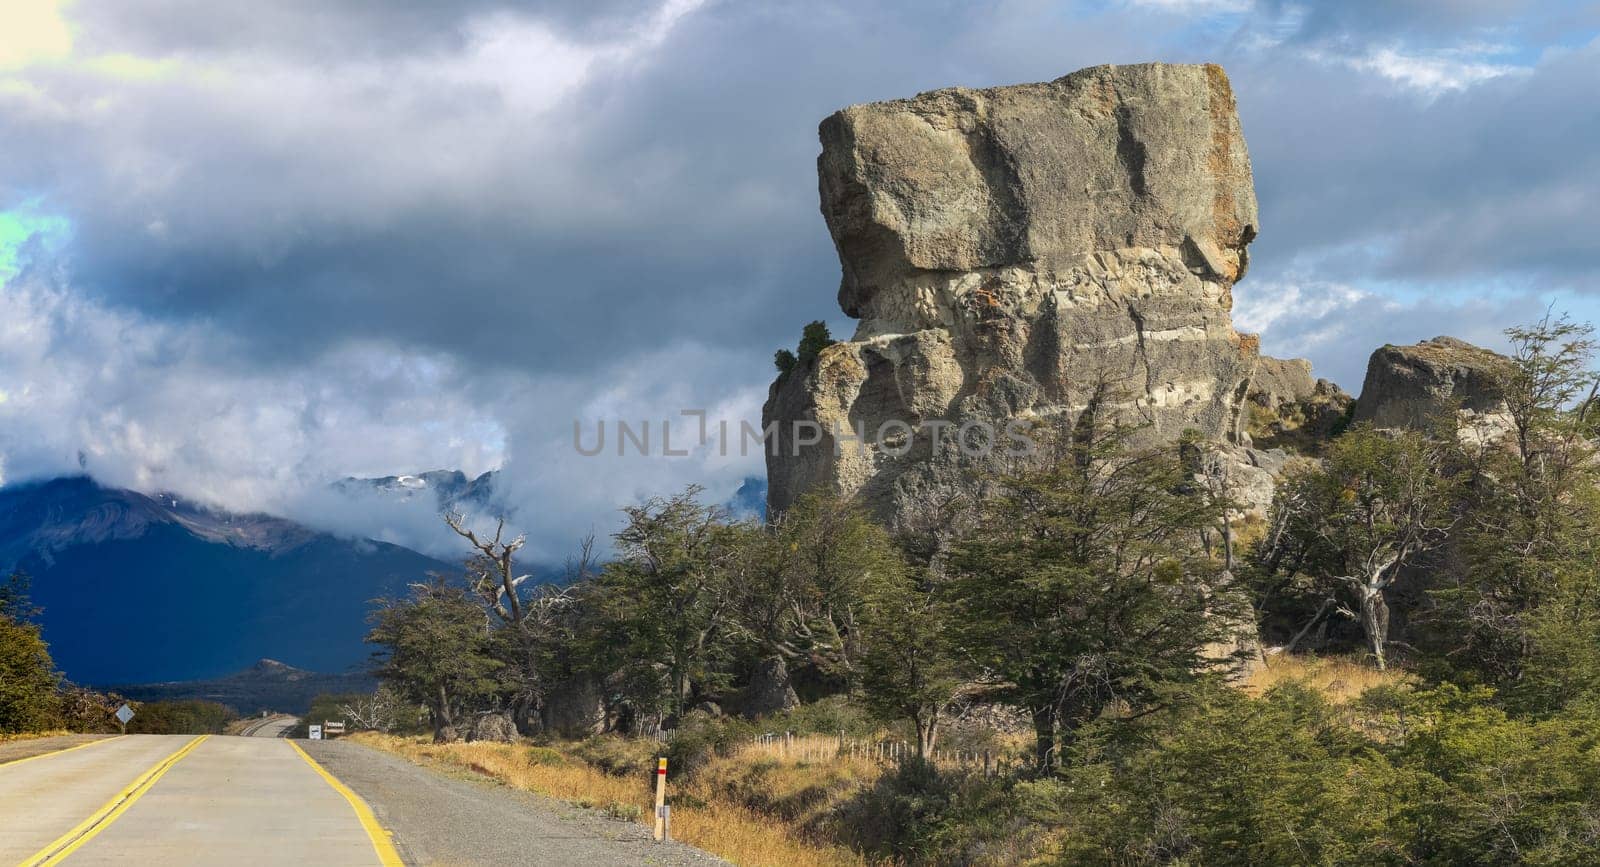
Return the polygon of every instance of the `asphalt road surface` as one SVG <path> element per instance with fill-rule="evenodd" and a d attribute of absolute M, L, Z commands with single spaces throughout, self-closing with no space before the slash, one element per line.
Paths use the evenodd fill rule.
<path fill-rule="evenodd" d="M 352 743 L 292 741 L 274 737 L 128 735 L 87 742 L 66 739 L 40 744 L 57 750 L 0 763 L 0 865 L 283 865 L 545 865 L 713 864 L 717 860 L 685 846 L 652 844 L 643 827 L 480 782 L 450 778 Z"/>
<path fill-rule="evenodd" d="M 281 738 L 287 736 L 289 731 L 299 723 L 299 719 L 291 715 L 275 715 L 251 723 L 239 733 L 244 736 L 255 737 Z"/>

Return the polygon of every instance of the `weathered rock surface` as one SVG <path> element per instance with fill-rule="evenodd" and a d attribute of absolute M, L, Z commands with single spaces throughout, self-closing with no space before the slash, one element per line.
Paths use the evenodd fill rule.
<path fill-rule="evenodd" d="M 1251 377 L 1247 393 L 1248 402 L 1279 414 L 1292 405 L 1309 400 L 1317 389 L 1317 381 L 1313 379 L 1310 361 L 1303 359 L 1279 359 L 1264 355 L 1259 357 Z"/>
<path fill-rule="evenodd" d="M 931 422 L 990 425 L 1001 447 L 1014 444 L 1002 434 L 1010 419 L 1065 425 L 1093 401 L 1147 425 L 1151 436 L 1170 440 L 1189 427 L 1217 439 L 1237 438 L 1241 404 L 1257 365 L 1257 341 L 1233 331 L 1231 286 L 1244 275 L 1258 220 L 1251 171 L 1229 81 L 1219 67 L 1152 64 L 1092 67 L 1051 82 L 981 90 L 946 89 L 903 100 L 850 107 L 822 122 L 819 167 L 822 209 L 842 261 L 840 304 L 860 322 L 853 339 L 829 347 L 778 379 L 764 407 L 764 423 L 776 423 L 776 453 L 768 455 L 769 506 L 779 512 L 812 487 L 861 497 L 893 527 L 906 515 L 971 484 L 970 471 L 991 467 L 1004 449 L 981 449 L 982 427 L 969 429 L 966 453 L 958 445 L 958 428 L 932 430 Z M 814 445 L 795 435 L 795 421 L 816 423 L 825 433 Z M 891 422 L 923 427 L 905 437 Z M 1287 381 L 1299 374 L 1284 368 L 1272 376 Z"/>
<path fill-rule="evenodd" d="M 1501 382 L 1509 370 L 1509 358 L 1453 337 L 1438 337 L 1409 346 L 1386 345 L 1376 350 L 1370 358 L 1363 387 L 1352 414 L 1353 421 L 1369 423 L 1378 428 L 1425 428 L 1439 419 L 1443 413 L 1456 412 L 1471 426 L 1498 426 L 1506 411 Z"/>
<path fill-rule="evenodd" d="M 483 741 L 509 743 L 516 739 L 517 731 L 510 714 L 503 712 L 481 713 L 473 720 L 471 728 L 466 737 L 469 742 Z"/>
<path fill-rule="evenodd" d="M 1310 362 L 1304 359 L 1282 360 L 1261 355 L 1251 377 L 1245 401 L 1241 407 L 1240 429 L 1244 435 L 1241 440 L 1262 448 L 1289 448 L 1305 454 L 1316 454 L 1344 419 L 1353 399 L 1335 384 L 1325 379 L 1313 379 Z"/>
<path fill-rule="evenodd" d="M 761 661 L 743 692 L 740 703 L 742 714 L 752 719 L 789 710 L 800 704 L 792 683 L 787 666 L 782 658 L 775 657 Z"/>
<path fill-rule="evenodd" d="M 557 685 L 549 691 L 541 708 L 541 722 L 543 730 L 567 737 L 580 738 L 605 731 L 607 722 L 602 684 L 592 679 L 581 677 Z"/>

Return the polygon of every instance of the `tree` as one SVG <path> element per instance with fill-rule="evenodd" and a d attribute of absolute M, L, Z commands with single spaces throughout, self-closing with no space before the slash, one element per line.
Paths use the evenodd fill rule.
<path fill-rule="evenodd" d="M 798 346 L 798 360 L 802 362 L 808 362 L 818 356 L 823 349 L 835 343 L 825 322 L 819 320 L 807 324 L 803 329 L 802 336 Z"/>
<path fill-rule="evenodd" d="M 492 535 L 470 528 L 462 512 L 447 512 L 444 517 L 449 528 L 470 545 L 473 552 L 464 563 L 467 583 L 486 610 L 496 618 L 507 634 L 496 637 L 507 651 L 503 656 L 509 667 L 502 674 L 511 687 L 512 714 L 518 725 L 526 727 L 529 717 L 542 699 L 547 683 L 540 661 L 549 649 L 550 639 L 564 637 L 558 633 L 565 612 L 575 603 L 571 590 L 548 583 L 529 584 L 533 575 L 519 572 L 515 559 L 527 540 L 525 535 L 506 536 L 506 518 L 497 517 Z M 580 559 L 569 565 L 568 583 L 577 583 L 589 574 L 592 538 L 583 542 Z"/>
<path fill-rule="evenodd" d="M 729 522 L 724 509 L 699 503 L 700 487 L 691 486 L 681 493 L 624 509 L 628 524 L 614 536 L 617 558 L 601 571 L 590 599 L 597 608 L 595 649 L 612 657 L 641 711 L 682 715 L 695 688 L 719 686 L 732 645 L 739 588 L 750 564 L 743 552 L 750 535 L 761 531 L 753 525 Z"/>
<path fill-rule="evenodd" d="M 796 365 L 798 361 L 797 357 L 794 352 L 787 349 L 779 349 L 774 354 L 774 364 L 780 375 L 788 374 Z"/>
<path fill-rule="evenodd" d="M 1287 481 L 1280 509 L 1294 511 L 1284 516 L 1285 531 L 1300 551 L 1295 567 L 1311 574 L 1332 598 L 1341 593 L 1350 601 L 1338 610 L 1359 622 L 1378 669 L 1386 668 L 1390 613 L 1386 593 L 1425 554 L 1443 544 L 1452 521 L 1453 483 L 1446 475 L 1446 446 L 1422 433 L 1413 431 L 1380 432 L 1361 427 L 1345 434 L 1330 447 L 1322 464 L 1299 472 Z"/>
<path fill-rule="evenodd" d="M 866 705 L 881 718 L 911 720 L 917 734 L 917 755 L 926 758 L 936 746 L 940 724 L 965 684 L 952 634 L 951 611 L 938 599 L 933 581 L 900 578 L 874 587 L 864 609 L 863 624 L 868 637 L 867 651 L 862 661 L 861 694 Z"/>
<path fill-rule="evenodd" d="M 371 694 L 351 694 L 337 705 L 338 716 L 348 721 L 355 729 L 391 733 L 416 724 L 419 716 L 417 705 L 408 702 L 390 686 L 381 685 Z"/>
<path fill-rule="evenodd" d="M 494 638 L 483 611 L 466 589 L 449 585 L 442 577 L 434 576 L 430 582 L 411 585 L 411 595 L 405 600 L 382 600 L 370 619 L 374 626 L 365 640 L 382 648 L 376 655 L 379 677 L 409 699 L 428 706 L 438 742 L 456 739 L 455 722 L 471 701 L 493 695 L 503 686 L 498 676 L 505 664 L 492 653 Z"/>
<path fill-rule="evenodd" d="M 905 569 L 902 560 L 886 532 L 869 518 L 859 505 L 814 491 L 804 496 L 773 522 L 766 532 L 747 537 L 748 579 L 738 584 L 738 626 L 742 638 L 768 660 L 787 667 L 801 665 L 813 668 L 817 677 L 847 687 L 854 680 L 863 648 L 860 618 L 863 603 L 877 586 L 900 584 Z"/>
<path fill-rule="evenodd" d="M 782 377 L 799 365 L 814 360 L 822 350 L 836 342 L 831 336 L 829 328 L 825 322 L 818 320 L 807 324 L 804 328 L 796 352 L 785 349 L 778 349 L 774 355 L 774 364 Z"/>
<path fill-rule="evenodd" d="M 58 719 L 60 707 L 57 691 L 60 680 L 38 626 L 28 620 L 39 613 L 27 596 L 28 580 L 24 573 L 16 571 L 0 587 L 0 733 L 35 731 L 50 728 Z"/>
<path fill-rule="evenodd" d="M 1131 448 L 1132 428 L 1100 421 L 1093 406 L 1082 414 L 1059 463 L 1002 479 L 997 494 L 983 503 L 977 529 L 953 549 L 949 560 L 951 605 L 963 645 L 976 665 L 1011 683 L 1016 697 L 1033 712 L 1038 765 L 1049 768 L 1055 761 L 1057 729 L 1068 735 L 1115 704 L 1135 714 L 1152 705 L 1165 685 L 1196 680 L 1215 670 L 1219 662 L 1205 648 L 1236 633 L 1244 618 L 1226 572 L 1200 546 L 1201 532 L 1221 526 L 1219 501 L 1193 492 L 1193 478 L 1172 449 Z"/>
<path fill-rule="evenodd" d="M 1500 382 L 1510 429 L 1470 455 L 1464 487 L 1466 506 L 1461 545 L 1463 568 L 1431 593 L 1444 612 L 1437 634 L 1455 669 L 1530 699 L 1522 683 L 1535 656 L 1544 656 L 1542 679 L 1548 701 L 1558 701 L 1586 677 L 1574 666 L 1581 658 L 1569 654 L 1600 633 L 1600 590 L 1594 578 L 1600 562 L 1600 466 L 1595 461 L 1596 388 L 1600 381 L 1591 367 L 1595 346 L 1592 326 L 1547 317 L 1530 327 L 1507 329 L 1513 351 Z"/>
<path fill-rule="evenodd" d="M 8 617 L 17 622 L 33 621 L 43 610 L 32 603 L 29 593 L 32 578 L 21 568 L 11 571 L 4 584 L 0 584 L 0 616 Z"/>
<path fill-rule="evenodd" d="M 0 733 L 12 733 L 49 729 L 57 717 L 59 709 L 57 693 L 58 678 L 51 657 L 36 625 L 17 621 L 0 614 Z"/>

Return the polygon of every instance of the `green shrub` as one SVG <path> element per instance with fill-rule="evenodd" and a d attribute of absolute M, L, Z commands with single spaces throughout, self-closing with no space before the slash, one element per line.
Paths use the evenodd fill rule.
<path fill-rule="evenodd" d="M 595 735 L 573 747 L 572 753 L 587 764 L 612 776 L 627 776 L 654 772 L 656 758 L 660 753 L 660 745 L 651 741 L 630 739 L 615 735 Z"/>
<path fill-rule="evenodd" d="M 792 732 L 798 734 L 836 735 L 842 730 L 850 737 L 867 737 L 877 732 L 881 725 L 863 707 L 846 696 L 828 696 L 816 701 L 802 704 L 788 711 L 763 717 L 760 722 L 749 726 L 752 731 L 757 728 L 762 732 Z"/>
<path fill-rule="evenodd" d="M 686 778 L 692 777 L 705 767 L 716 755 L 725 753 L 750 740 L 756 733 L 755 724 L 741 719 L 728 717 L 713 717 L 696 712 L 684 716 L 665 751 L 672 773 Z"/>
<path fill-rule="evenodd" d="M 56 691 L 58 678 L 46 644 L 41 637 L 39 627 L 31 623 L 15 620 L 0 612 L 0 734 L 46 730 L 58 724 L 60 704 Z"/>
<path fill-rule="evenodd" d="M 131 733 L 168 734 L 214 734 L 222 732 L 228 722 L 239 717 L 231 708 L 215 702 L 199 700 L 143 702 L 134 708 L 135 714 L 126 729 Z"/>
<path fill-rule="evenodd" d="M 875 785 L 840 807 L 835 821 L 838 834 L 853 847 L 868 854 L 905 863 L 935 865 L 961 865 L 977 863 L 1011 863 L 1017 857 L 1018 843 L 1025 834 L 1006 782 L 974 775 L 942 773 L 930 763 L 910 760 L 881 776 Z"/>

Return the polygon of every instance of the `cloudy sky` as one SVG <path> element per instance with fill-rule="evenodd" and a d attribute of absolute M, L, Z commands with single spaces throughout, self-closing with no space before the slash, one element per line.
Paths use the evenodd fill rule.
<path fill-rule="evenodd" d="M 1600 4 L 1506 0 L 1103 0 L 1099 2 L 782 0 L 5 0 L 0 22 L 0 484 L 87 470 L 109 484 L 182 493 L 235 509 L 262 509 L 406 541 L 404 521 L 331 510 L 322 494 L 338 476 L 501 467 L 540 555 L 559 556 L 585 530 L 609 531 L 617 504 L 697 480 L 721 497 L 762 468 L 758 454 L 619 461 L 573 455 L 573 420 L 665 418 L 687 408 L 757 422 L 775 347 L 790 345 L 810 318 L 852 330 L 833 302 L 839 269 L 817 209 L 815 123 L 840 106 L 951 85 L 985 86 L 1050 79 L 1088 65 L 1156 60 L 1223 63 L 1233 78 L 1258 184 L 1262 226 L 1235 310 L 1240 329 L 1260 331 L 1269 354 L 1310 357 L 1319 372 L 1355 391 L 1372 347 L 1448 333 L 1486 343 L 1552 305 L 1600 321 Z"/>

